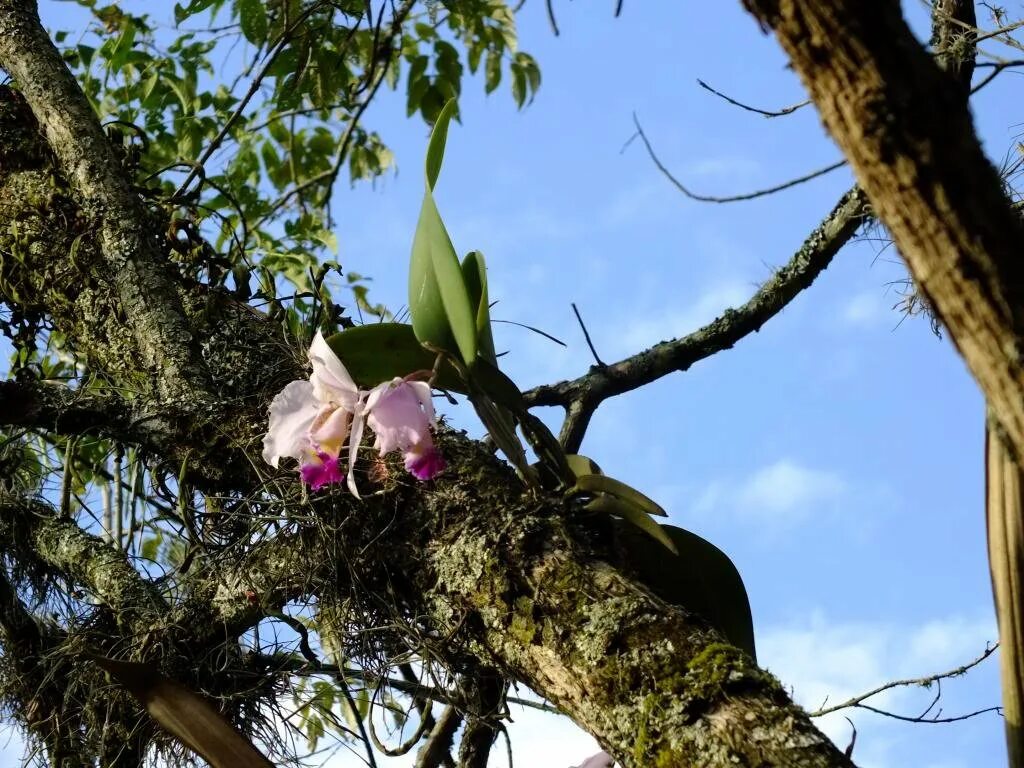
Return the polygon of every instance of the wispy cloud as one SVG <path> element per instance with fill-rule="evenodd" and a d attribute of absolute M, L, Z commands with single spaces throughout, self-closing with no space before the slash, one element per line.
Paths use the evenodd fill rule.
<path fill-rule="evenodd" d="M 726 512 L 749 521 L 762 522 L 777 527 L 795 524 L 805 519 L 814 511 L 837 503 L 847 489 L 847 485 L 840 475 L 831 471 L 812 468 L 789 458 L 784 458 L 755 470 L 750 476 L 738 480 L 722 478 L 711 481 L 697 499 L 694 509 L 697 513 Z"/>
<path fill-rule="evenodd" d="M 841 305 L 839 317 L 843 325 L 850 327 L 873 327 L 881 324 L 888 320 L 895 322 L 891 307 L 892 302 L 886 302 L 883 293 L 879 288 L 860 292 L 852 296 Z"/>
<path fill-rule="evenodd" d="M 762 164 L 750 156 L 732 155 L 723 155 L 715 157 L 706 157 L 688 164 L 685 169 L 686 178 L 718 178 L 739 181 L 747 181 L 759 174 L 762 169 Z"/>

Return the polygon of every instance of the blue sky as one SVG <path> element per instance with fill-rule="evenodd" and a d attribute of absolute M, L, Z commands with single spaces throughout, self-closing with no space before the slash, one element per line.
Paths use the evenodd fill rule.
<path fill-rule="evenodd" d="M 867 690 L 891 678 L 932 674 L 968 661 L 996 639 L 984 545 L 981 396 L 948 340 L 937 340 L 923 319 L 900 320 L 893 282 L 906 275 L 891 246 L 863 241 L 845 248 L 814 286 L 753 337 L 683 373 L 607 403 L 598 412 L 582 449 L 609 473 L 650 494 L 669 510 L 673 521 L 711 540 L 734 558 L 750 591 L 760 660 L 812 708 Z M 748 297 L 791 254 L 852 182 L 846 169 L 770 198 L 726 206 L 684 200 L 655 170 L 637 141 L 625 150 L 635 110 L 665 163 L 696 191 L 723 195 L 768 186 L 827 164 L 840 157 L 811 108 L 774 121 L 740 111 L 696 86 L 697 77 L 741 100 L 774 109 L 805 98 L 774 40 L 761 34 L 739 3 L 693 4 L 661 0 L 626 3 L 621 18 L 612 18 L 612 4 L 555 3 L 562 35 L 551 35 L 542 1 L 530 0 L 520 14 L 520 42 L 540 63 L 544 81 L 534 103 L 520 113 L 503 87 L 487 98 L 479 80 L 463 85 L 462 126 L 453 126 L 436 198 L 458 251 L 483 250 L 488 260 L 495 317 L 536 325 L 568 342 L 567 350 L 511 325 L 495 327 L 505 369 L 522 387 L 579 375 L 592 363 L 569 304 L 577 302 L 601 356 L 609 363 L 662 339 L 683 335 Z M 397 154 L 398 174 L 335 194 L 337 230 L 344 268 L 373 277 L 371 298 L 398 309 L 405 301 L 405 272 L 422 190 L 421 163 L 428 128 L 405 118 L 403 95 L 386 93 L 365 117 Z M 964 768 L 1003 761 L 1002 720 L 993 714 L 950 725 L 907 725 L 853 710 L 858 736 L 854 757 L 863 768 Z M 594 751 L 593 741 L 565 720 L 514 711 L 511 732 L 517 765 L 564 768 Z M 991 156 L 1001 161 L 1017 130 L 1009 74 L 978 95 L 974 111 Z M 1000 703 L 996 659 L 943 687 L 942 712 L 951 715 Z M 924 708 L 931 692 L 902 691 L 880 702 L 905 714 Z M 851 729 L 841 715 L 820 722 L 845 747 Z M 922 34 L 928 29 L 920 4 L 906 4 Z M 470 425 L 466 408 L 446 408 L 453 423 Z M 329 764 L 358 766 L 360 760 L 339 753 Z"/>

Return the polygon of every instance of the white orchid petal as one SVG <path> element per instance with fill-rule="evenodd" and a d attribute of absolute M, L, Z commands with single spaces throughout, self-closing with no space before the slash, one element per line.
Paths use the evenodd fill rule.
<path fill-rule="evenodd" d="M 307 353 L 313 370 L 310 380 L 317 398 L 323 403 L 336 402 L 351 410 L 359 396 L 358 389 L 346 368 L 327 343 L 322 334 L 318 330 Z"/>
<path fill-rule="evenodd" d="M 273 400 L 270 406 L 269 427 L 263 441 L 264 446 L 263 455 L 264 460 L 276 468 L 281 457 L 300 459 L 309 445 L 309 429 L 317 415 L 319 405 L 314 395 L 312 385 L 307 381 L 292 381 Z"/>

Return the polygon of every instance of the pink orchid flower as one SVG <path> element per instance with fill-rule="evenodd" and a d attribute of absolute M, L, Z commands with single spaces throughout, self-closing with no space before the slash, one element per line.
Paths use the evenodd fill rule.
<path fill-rule="evenodd" d="M 369 392 L 360 391 L 345 368 L 318 331 L 307 354 L 313 369 L 309 381 L 292 381 L 271 402 L 268 432 L 264 438 L 263 459 L 276 468 L 283 457 L 297 459 L 302 480 L 314 490 L 346 480 L 352 494 L 359 497 L 352 470 L 366 423 L 375 431 L 375 446 L 381 455 L 397 449 L 403 452 L 407 470 L 422 480 L 431 479 L 445 467 L 444 461 L 434 446 L 430 430 L 436 422 L 428 383 L 398 379 L 380 384 Z M 349 447 L 347 473 L 342 473 L 339 457 L 347 438 Z"/>
<path fill-rule="evenodd" d="M 429 384 L 419 381 L 410 381 L 396 378 L 375 387 L 370 393 L 366 403 L 367 422 L 375 434 L 374 447 L 383 455 L 393 450 L 403 451 L 405 468 L 420 480 L 430 480 L 445 468 L 445 461 L 433 444 L 431 429 L 437 424 Z"/>
<path fill-rule="evenodd" d="M 602 751 L 586 759 L 578 768 L 613 768 L 615 763 L 613 758 L 606 752 Z"/>

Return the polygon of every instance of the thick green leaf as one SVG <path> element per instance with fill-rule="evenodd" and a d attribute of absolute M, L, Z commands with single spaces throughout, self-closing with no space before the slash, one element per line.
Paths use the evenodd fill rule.
<path fill-rule="evenodd" d="M 243 34 L 249 42 L 255 45 L 260 45 L 265 41 L 268 31 L 268 19 L 264 0 L 239 0 L 237 5 L 241 29 Z"/>
<path fill-rule="evenodd" d="M 637 535 L 631 526 L 621 526 L 619 531 L 628 553 L 630 562 L 646 585 L 662 599 L 700 615 L 731 643 L 746 652 L 756 660 L 752 617 L 748 597 L 741 577 L 732 561 L 718 548 L 695 534 L 675 526 L 665 525 L 660 527 L 672 541 L 679 557 L 671 557 L 646 536 Z"/>
<path fill-rule="evenodd" d="M 509 412 L 486 395 L 477 393 L 472 395 L 470 399 L 478 415 L 495 444 L 505 455 L 516 469 L 521 479 L 528 485 L 538 485 L 539 481 L 536 471 L 530 466 L 521 443 L 515 430 L 515 420 Z"/>
<path fill-rule="evenodd" d="M 609 494 L 630 503 L 648 514 L 658 516 L 667 516 L 666 512 L 650 498 L 626 484 L 602 474 L 579 475 L 576 479 L 575 491 L 580 492 Z"/>
<path fill-rule="evenodd" d="M 445 104 L 434 125 L 428 145 L 426 156 L 426 183 L 428 190 L 433 190 L 437 180 L 443 160 L 449 124 L 457 109 L 457 103 L 454 99 Z"/>
<path fill-rule="evenodd" d="M 88 654 L 90 658 L 135 696 L 143 705 L 151 717 L 165 729 L 215 768 L 273 768 L 273 764 L 265 757 L 222 716 L 206 699 L 162 675 L 153 664 L 121 661 Z"/>
<path fill-rule="evenodd" d="M 476 314 L 472 308 L 458 259 L 433 198 L 432 191 L 441 167 L 449 122 L 457 107 L 457 102 L 450 100 L 442 109 L 435 124 L 426 155 L 426 189 L 413 244 L 410 268 L 409 302 L 415 334 L 422 343 L 460 355 L 465 364 L 472 365 L 477 357 Z"/>
<path fill-rule="evenodd" d="M 471 251 L 462 262 L 462 270 L 464 279 L 471 305 L 476 308 L 476 322 L 478 345 L 478 354 L 485 360 L 493 365 L 497 365 L 490 318 L 486 268 L 483 254 L 478 251 Z"/>
<path fill-rule="evenodd" d="M 627 500 L 618 497 L 600 493 L 585 505 L 585 509 L 594 513 L 614 515 L 631 524 L 659 542 L 673 554 L 678 554 L 675 544 L 666 532 L 664 528 L 655 521 L 642 509 Z M 665 553 L 659 553 L 663 558 Z"/>
<path fill-rule="evenodd" d="M 568 454 L 565 459 L 573 473 L 577 476 L 596 474 L 598 475 L 603 474 L 599 466 L 591 458 L 577 454 Z"/>
<path fill-rule="evenodd" d="M 326 341 L 344 365 L 359 387 L 368 388 L 397 377 L 403 377 L 417 371 L 431 371 L 437 361 L 437 354 L 427 350 L 418 341 L 410 325 L 397 323 L 380 323 L 354 327 L 328 337 Z M 437 388 L 463 393 L 467 392 L 466 384 L 456 370 L 448 362 L 442 362 L 438 369 L 434 384 Z"/>

